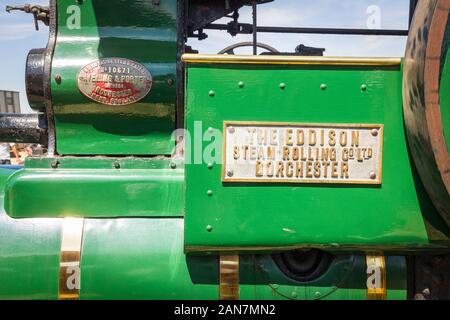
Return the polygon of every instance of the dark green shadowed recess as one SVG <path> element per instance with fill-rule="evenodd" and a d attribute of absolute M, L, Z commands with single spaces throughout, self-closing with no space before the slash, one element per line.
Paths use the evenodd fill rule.
<path fill-rule="evenodd" d="M 221 182 L 221 165 L 215 165 L 213 169 L 208 169 L 207 163 L 186 165 L 186 250 L 199 251 L 211 248 L 249 248 L 305 245 L 343 249 L 359 246 L 368 249 L 375 247 L 390 250 L 412 248 L 445 248 L 449 242 L 448 231 L 426 196 L 412 169 L 413 164 L 409 157 L 403 122 L 401 90 L 402 73 L 401 66 L 393 67 L 282 66 L 266 65 L 199 64 L 189 63 L 187 73 L 186 126 L 190 132 L 194 132 L 194 121 L 202 121 L 203 132 L 210 127 L 222 130 L 223 121 L 254 121 L 324 123 L 384 124 L 382 186 L 329 185 L 316 185 L 306 184 L 290 185 L 227 183 Z M 203 150 L 208 147 L 208 143 L 203 142 Z M 239 85 L 240 81 L 246 84 L 242 89 Z M 281 83 L 285 84 L 284 89 L 280 88 Z"/>
<path fill-rule="evenodd" d="M 176 84 L 168 84 L 176 78 L 176 0 L 163 1 L 159 6 L 149 1 L 127 1 L 115 0 L 113 5 L 108 1 L 95 1 L 87 0 L 80 2 L 61 0 L 58 4 L 58 28 L 57 41 L 52 64 L 52 75 L 51 80 L 53 104 L 55 115 L 57 152 L 61 154 L 86 155 L 96 154 L 105 155 L 152 155 L 171 154 L 174 146 L 171 135 L 175 125 Z M 152 90 L 142 101 L 126 106 L 110 106 L 97 103 L 82 95 L 77 86 L 77 74 L 86 65 L 99 58 L 117 57 L 130 59 L 144 65 L 151 72 L 153 79 Z M 73 6 L 80 9 L 80 28 L 74 28 L 71 24 L 73 16 Z M 59 84 L 54 80 L 56 75 L 60 75 L 62 80 Z"/>
<path fill-rule="evenodd" d="M 441 60 L 441 74 L 439 95 L 440 97 L 440 105 L 441 115 L 444 137 L 447 142 L 447 150 L 450 154 L 450 51 L 448 50 L 450 45 L 450 20 L 449 18 L 447 25 L 445 36 L 443 44 Z"/>

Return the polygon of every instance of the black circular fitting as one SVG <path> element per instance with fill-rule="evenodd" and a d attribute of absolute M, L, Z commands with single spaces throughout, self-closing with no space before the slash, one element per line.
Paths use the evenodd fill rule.
<path fill-rule="evenodd" d="M 44 77 L 45 53 L 46 49 L 41 48 L 39 49 L 32 49 L 28 54 L 26 62 L 26 71 L 25 75 L 26 81 L 26 92 L 29 103 L 32 109 L 40 111 L 44 111 L 45 107 L 44 84 Z"/>
<path fill-rule="evenodd" d="M 333 255 L 324 251 L 316 249 L 306 249 L 302 250 L 295 250 L 271 255 L 280 270 L 288 277 L 299 282 L 310 282 L 320 277 L 327 271 L 334 259 Z"/>

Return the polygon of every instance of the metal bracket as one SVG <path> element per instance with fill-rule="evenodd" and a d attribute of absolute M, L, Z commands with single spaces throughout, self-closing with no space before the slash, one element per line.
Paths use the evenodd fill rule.
<path fill-rule="evenodd" d="M 240 296 L 239 277 L 239 255 L 220 255 L 219 276 L 219 300 L 239 300 Z"/>

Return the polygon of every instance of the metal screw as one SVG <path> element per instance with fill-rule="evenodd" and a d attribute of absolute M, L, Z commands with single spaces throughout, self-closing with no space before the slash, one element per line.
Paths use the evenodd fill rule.
<path fill-rule="evenodd" d="M 114 168 L 119 169 L 120 169 L 121 165 L 120 165 L 119 161 L 115 161 L 114 164 Z"/>
<path fill-rule="evenodd" d="M 280 85 L 279 85 L 281 90 L 284 90 L 286 88 L 286 84 L 284 83 L 280 83 Z"/>
<path fill-rule="evenodd" d="M 51 167 L 53 168 L 57 168 L 60 162 L 56 160 L 51 162 Z"/>
<path fill-rule="evenodd" d="M 239 88 L 243 88 L 244 86 L 244 82 L 240 81 L 238 84 Z"/>
<path fill-rule="evenodd" d="M 228 130 L 229 133 L 232 134 L 235 132 L 235 128 L 233 127 L 229 127 Z"/>
<path fill-rule="evenodd" d="M 55 75 L 55 82 L 58 84 L 60 84 L 62 80 L 62 78 L 60 74 L 56 74 L 58 75 Z"/>
<path fill-rule="evenodd" d="M 212 97 L 216 96 L 215 95 L 215 91 L 211 90 L 209 92 L 209 96 Z"/>
<path fill-rule="evenodd" d="M 171 162 L 170 165 L 170 166 L 172 169 L 176 169 L 177 165 L 175 162 Z"/>
<path fill-rule="evenodd" d="M 211 230 L 213 229 L 211 225 L 207 225 L 206 227 L 206 231 L 209 232 L 213 231 Z"/>
<path fill-rule="evenodd" d="M 377 136 L 378 134 L 378 130 L 376 129 L 372 129 L 371 132 L 372 136 Z"/>
<path fill-rule="evenodd" d="M 375 180 L 377 176 L 375 172 L 373 171 L 371 171 L 370 174 L 370 179 Z"/>
<path fill-rule="evenodd" d="M 227 169 L 227 175 L 228 177 L 232 177 L 234 174 L 233 170 L 229 169 L 228 171 Z"/>
<path fill-rule="evenodd" d="M 207 195 L 211 197 L 213 194 L 212 190 L 208 190 L 207 193 Z"/>
<path fill-rule="evenodd" d="M 367 89 L 367 85 L 363 84 L 362 86 L 361 84 L 361 89 L 362 91 L 366 91 Z"/>
<path fill-rule="evenodd" d="M 321 84 L 320 87 L 321 90 L 326 90 L 327 89 L 327 85 L 325 84 Z"/>

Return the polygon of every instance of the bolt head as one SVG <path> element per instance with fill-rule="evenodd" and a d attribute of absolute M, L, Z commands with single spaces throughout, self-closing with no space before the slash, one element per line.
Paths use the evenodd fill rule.
<path fill-rule="evenodd" d="M 378 177 L 377 176 L 376 172 L 372 171 L 371 171 L 369 175 L 370 175 L 370 179 L 374 180 Z"/>
<path fill-rule="evenodd" d="M 62 79 L 61 75 L 59 74 L 55 75 L 55 79 L 54 77 L 56 83 L 59 84 L 61 83 Z"/>
<path fill-rule="evenodd" d="M 213 229 L 211 225 L 207 225 L 206 227 L 206 231 L 209 232 L 211 232 Z"/>
<path fill-rule="evenodd" d="M 361 89 L 362 91 L 366 91 L 367 89 L 367 85 L 363 84 L 362 86 L 361 84 Z"/>
<path fill-rule="evenodd" d="M 296 291 L 294 291 L 291 293 L 291 297 L 293 298 L 297 298 L 298 295 Z"/>
<path fill-rule="evenodd" d="M 325 84 L 321 84 L 320 87 L 321 90 L 326 90 L 327 89 L 327 85 Z"/>
<path fill-rule="evenodd" d="M 286 88 L 286 84 L 284 83 L 280 83 L 280 85 L 279 85 L 281 90 L 284 90 Z"/>
<path fill-rule="evenodd" d="M 51 167 L 53 168 L 57 168 L 59 164 L 59 161 L 56 160 L 51 162 Z"/>
<path fill-rule="evenodd" d="M 228 130 L 229 133 L 232 134 L 235 132 L 235 128 L 233 127 L 229 127 Z"/>
<path fill-rule="evenodd" d="M 214 165 L 213 163 L 208 163 L 207 167 L 209 168 L 207 169 L 211 169 L 209 170 L 213 169 Z"/>
<path fill-rule="evenodd" d="M 244 86 L 244 82 L 240 81 L 238 84 L 239 88 L 243 88 Z"/>
<path fill-rule="evenodd" d="M 207 192 L 207 196 L 211 197 L 213 194 L 212 190 L 208 190 Z"/>
<path fill-rule="evenodd" d="M 233 170 L 232 169 L 228 169 L 227 171 L 227 175 L 228 177 L 232 177 L 234 174 Z"/>
<path fill-rule="evenodd" d="M 209 92 L 209 96 L 212 97 L 216 96 L 215 95 L 215 91 L 211 90 Z"/>
<path fill-rule="evenodd" d="M 371 131 L 371 135 L 375 137 L 376 136 L 378 136 L 378 130 L 376 129 L 372 129 Z"/>
<path fill-rule="evenodd" d="M 120 169 L 121 166 L 119 162 L 117 161 L 114 162 L 114 166 L 116 169 Z"/>
<path fill-rule="evenodd" d="M 170 165 L 171 169 L 176 169 L 177 165 L 175 162 L 171 162 Z"/>

